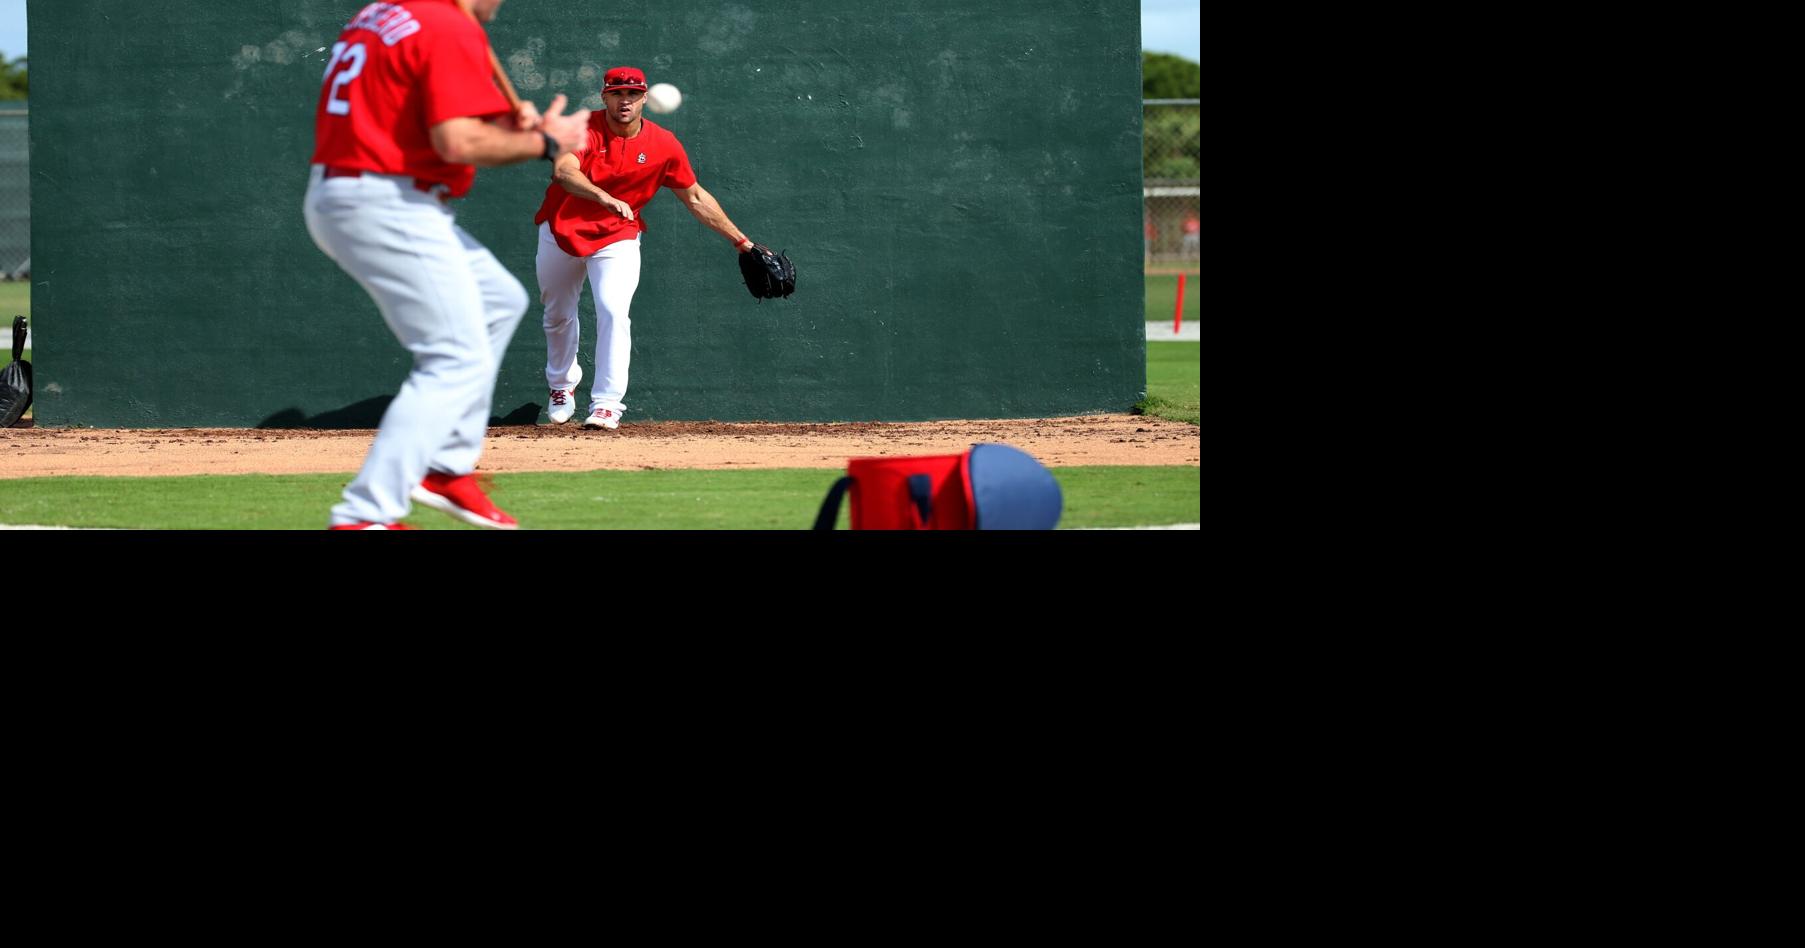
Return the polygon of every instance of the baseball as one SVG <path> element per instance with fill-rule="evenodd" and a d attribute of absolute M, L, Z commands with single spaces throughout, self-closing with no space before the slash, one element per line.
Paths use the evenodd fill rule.
<path fill-rule="evenodd" d="M 648 90 L 646 97 L 646 106 L 650 111 L 660 114 L 667 114 L 675 111 L 681 103 L 682 96 L 677 87 L 668 83 L 659 83 L 651 86 Z"/>

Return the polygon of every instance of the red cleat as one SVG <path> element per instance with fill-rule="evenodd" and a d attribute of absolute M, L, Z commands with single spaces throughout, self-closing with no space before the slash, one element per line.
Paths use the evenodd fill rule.
<path fill-rule="evenodd" d="M 412 499 L 421 504 L 446 513 L 469 524 L 485 528 L 510 530 L 519 528 L 517 521 L 494 505 L 478 485 L 473 475 L 453 475 L 430 471 L 421 484 L 412 491 Z"/>

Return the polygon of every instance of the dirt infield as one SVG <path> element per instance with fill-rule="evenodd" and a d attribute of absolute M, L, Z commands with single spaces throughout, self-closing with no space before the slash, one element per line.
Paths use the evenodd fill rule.
<path fill-rule="evenodd" d="M 584 430 L 576 424 L 492 427 L 480 468 L 487 472 L 675 469 L 842 468 L 850 457 L 958 453 L 975 443 L 1000 442 L 1020 448 L 1052 467 L 1087 465 L 1200 465 L 1200 427 L 1135 415 L 1098 415 L 1054 419 L 822 424 L 756 424 L 697 422 L 629 423 L 616 432 Z M 374 433 L 370 430 L 224 429 L 23 429 L 0 429 L 0 479 L 62 475 L 161 476 L 262 473 L 269 474 L 353 472 L 361 465 Z"/>

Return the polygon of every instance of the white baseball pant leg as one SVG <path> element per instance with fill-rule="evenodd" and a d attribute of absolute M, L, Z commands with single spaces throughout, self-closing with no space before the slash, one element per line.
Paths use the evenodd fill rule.
<path fill-rule="evenodd" d="M 308 229 L 317 246 L 370 293 L 392 333 L 413 356 L 414 367 L 384 415 L 364 465 L 330 515 L 334 526 L 361 521 L 392 523 L 408 515 L 411 491 L 432 467 L 451 474 L 472 473 L 480 455 L 502 353 L 528 304 L 526 292 L 489 252 L 455 224 L 455 214 L 434 195 L 416 190 L 410 178 L 384 175 L 322 179 L 321 168 L 314 167 L 304 206 Z"/>
<path fill-rule="evenodd" d="M 589 281 L 598 321 L 595 357 L 596 375 L 591 388 L 590 409 L 605 408 L 624 413 L 631 354 L 630 306 L 640 278 L 641 260 L 639 239 L 619 240 L 585 258 L 572 257 L 558 246 L 548 224 L 540 224 L 536 261 L 547 345 L 546 381 L 549 389 L 573 389 L 583 378 L 577 359 L 580 337 L 578 299 L 585 277 Z"/>

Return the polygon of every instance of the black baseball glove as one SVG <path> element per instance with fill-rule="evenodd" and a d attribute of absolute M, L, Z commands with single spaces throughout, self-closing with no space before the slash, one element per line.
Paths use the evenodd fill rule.
<path fill-rule="evenodd" d="M 774 252 L 764 245 L 755 244 L 739 254 L 739 265 L 747 287 L 751 294 L 757 299 L 789 297 L 794 291 L 796 282 L 796 268 L 783 253 Z"/>

